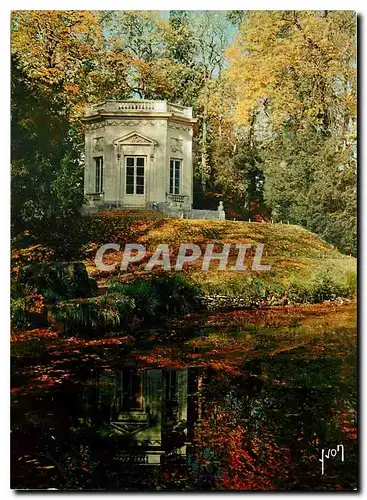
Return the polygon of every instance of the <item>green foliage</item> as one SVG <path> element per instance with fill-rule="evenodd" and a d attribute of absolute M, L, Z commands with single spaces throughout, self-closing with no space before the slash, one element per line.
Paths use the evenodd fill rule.
<path fill-rule="evenodd" d="M 105 294 L 99 297 L 64 301 L 53 304 L 50 309 L 53 322 L 61 323 L 66 333 L 71 333 L 83 336 L 91 336 L 102 335 L 107 332 L 130 329 L 132 325 L 133 316 L 140 322 L 148 322 L 172 315 L 181 315 L 193 310 L 196 306 L 197 288 L 187 283 L 181 276 L 164 277 L 156 277 L 149 281 L 137 281 L 130 284 L 122 284 L 112 281 Z M 21 317 L 20 311 L 16 313 Z"/>
<path fill-rule="evenodd" d="M 80 262 L 73 262 L 69 263 L 59 262 L 55 262 L 49 263 L 41 262 L 24 266 L 19 272 L 15 288 L 16 293 L 20 296 L 25 296 L 32 292 L 42 295 L 48 303 L 52 303 L 62 299 L 81 297 L 89 297 L 96 289 L 96 283 L 89 277 L 84 264 Z"/>
<path fill-rule="evenodd" d="M 316 303 L 341 297 L 352 298 L 356 292 L 356 273 L 349 272 L 345 277 L 342 277 L 329 271 L 323 271 L 308 280 L 293 279 L 289 287 L 288 296 L 291 302 L 302 303 Z"/>
<path fill-rule="evenodd" d="M 298 223 L 308 228 L 339 248 L 343 253 L 356 255 L 356 238 L 357 234 L 356 217 L 356 200 L 357 194 L 356 181 L 356 159 L 351 151 L 343 150 L 335 139 L 324 138 L 315 132 L 305 131 L 300 131 L 273 140 L 264 145 L 261 152 L 265 177 L 265 202 L 274 209 L 272 215 L 275 220 L 288 220 L 293 223 Z"/>
<path fill-rule="evenodd" d="M 31 301 L 26 297 L 19 297 L 11 299 L 11 321 L 13 329 L 27 328 L 32 327 L 33 315 L 30 311 L 31 305 Z"/>
<path fill-rule="evenodd" d="M 25 229 L 31 230 L 39 235 L 46 234 L 50 227 L 59 225 L 61 220 L 65 224 L 70 217 L 78 213 L 83 201 L 83 168 L 80 162 L 81 145 L 75 126 L 70 122 L 65 104 L 59 95 L 50 100 L 49 95 L 35 85 L 30 83 L 26 74 L 19 67 L 19 59 L 12 59 L 12 119 L 11 128 L 12 194 L 12 228 L 14 235 Z"/>
<path fill-rule="evenodd" d="M 64 301 L 58 303 L 52 306 L 51 311 L 51 316 L 56 323 L 62 323 L 66 333 L 72 333 L 83 336 L 84 335 L 91 337 L 111 331 L 115 331 L 126 327 L 134 309 L 134 301 L 127 296 L 105 295 L 101 297 L 87 299 L 82 301 L 78 300 Z"/>
<path fill-rule="evenodd" d="M 161 277 L 152 280 L 152 286 L 160 297 L 162 304 L 166 310 L 168 315 L 181 315 L 192 311 L 197 305 L 196 299 L 198 292 L 197 288 L 187 282 L 185 278 L 180 275 Z"/>
<path fill-rule="evenodd" d="M 159 308 L 161 304 L 160 298 L 152 287 L 151 282 L 147 281 L 140 282 L 134 282 L 127 285 L 115 284 L 110 287 L 113 294 L 124 294 L 134 300 L 136 315 L 140 318 L 147 318 L 147 319 L 159 316 Z"/>
<path fill-rule="evenodd" d="M 52 193 L 56 204 L 57 216 L 60 219 L 67 219 L 79 213 L 79 212 L 84 200 L 82 188 L 84 175 L 84 166 L 78 158 L 69 153 L 68 153 L 62 158 L 60 166 L 56 173 L 52 188 Z"/>
<path fill-rule="evenodd" d="M 350 11 L 300 11 L 292 13 L 288 11 L 250 12 L 240 27 L 238 36 L 230 51 L 231 66 L 228 71 L 229 85 L 235 90 L 236 100 L 234 121 L 238 130 L 242 130 L 252 137 L 262 161 L 262 168 L 265 179 L 264 190 L 265 201 L 275 220 L 288 220 L 308 228 L 339 248 L 343 253 L 356 255 L 356 26 L 355 12 Z"/>
<path fill-rule="evenodd" d="M 193 285 L 189 283 L 182 277 L 177 274 L 172 276 L 157 276 L 148 281 L 136 281 L 129 284 L 112 283 L 109 288 L 113 294 L 120 293 L 125 295 L 133 299 L 135 304 L 135 313 L 139 319 L 147 320 L 174 315 L 181 315 L 189 312 L 195 309 L 197 305 L 196 297 L 199 293 L 197 288 Z"/>
<path fill-rule="evenodd" d="M 230 147 L 225 139 L 215 142 L 216 151 L 214 156 L 215 166 L 215 182 L 219 184 L 225 200 L 227 210 L 233 211 L 237 219 L 254 219 L 256 215 L 264 211 L 264 199 L 263 195 L 264 177 L 261 164 L 262 160 L 256 148 L 245 141 L 238 143 L 235 151 Z"/>

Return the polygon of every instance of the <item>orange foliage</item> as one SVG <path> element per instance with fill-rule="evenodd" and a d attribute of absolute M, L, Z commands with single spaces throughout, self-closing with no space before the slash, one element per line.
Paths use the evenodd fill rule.
<path fill-rule="evenodd" d="M 222 490 L 260 490 L 264 491 L 277 489 L 276 484 L 277 478 L 287 479 L 291 463 L 289 451 L 276 445 L 261 429 L 255 433 L 230 421 L 230 414 L 220 408 L 213 407 L 206 413 L 210 416 L 201 420 L 196 430 L 196 437 L 201 444 L 202 453 L 200 461 L 202 465 L 207 465 L 213 460 L 219 463 L 220 473 L 216 480 L 216 488 Z M 212 456 L 208 459 L 203 452 L 209 449 Z"/>

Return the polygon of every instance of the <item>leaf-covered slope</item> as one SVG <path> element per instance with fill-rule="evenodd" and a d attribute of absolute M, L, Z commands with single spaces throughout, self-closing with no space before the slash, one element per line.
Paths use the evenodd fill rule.
<path fill-rule="evenodd" d="M 116 212 L 100 214 L 98 218 L 113 217 L 116 234 L 120 223 L 124 229 L 119 238 L 113 240 L 120 243 L 122 252 L 125 243 L 141 243 L 147 248 L 147 256 L 142 262 L 129 266 L 129 271 L 121 273 L 121 279 L 134 278 L 135 272 L 144 273 L 145 265 L 159 244 L 168 244 L 170 252 L 170 261 L 173 272 L 180 243 L 194 243 L 200 246 L 203 256 L 207 243 L 214 243 L 214 252 L 220 252 L 226 242 L 233 244 L 225 271 L 218 270 L 218 260 L 213 260 L 208 271 L 202 271 L 202 257 L 192 263 L 184 265 L 183 274 L 188 281 L 200 287 L 204 293 L 244 296 L 255 293 L 256 297 L 272 295 L 280 297 L 294 291 L 296 301 L 318 301 L 330 296 L 349 296 L 354 294 L 356 286 L 356 260 L 352 257 L 346 256 L 311 232 L 297 225 L 244 222 L 240 221 L 220 221 L 173 219 L 164 218 L 158 214 L 146 213 Z M 249 244 L 253 246 L 246 253 L 245 264 L 247 269 L 243 271 L 231 270 L 230 267 L 236 263 L 237 253 L 236 244 Z M 255 250 L 258 244 L 264 245 L 261 263 L 272 267 L 270 271 L 254 271 L 252 267 Z M 119 273 L 119 266 L 122 256 L 121 252 L 114 252 L 105 257 L 109 264 L 116 262 L 116 273 Z M 94 274 L 97 270 L 93 262 L 89 261 L 89 271 Z M 153 273 L 161 270 L 161 266 L 157 266 L 152 269 Z"/>

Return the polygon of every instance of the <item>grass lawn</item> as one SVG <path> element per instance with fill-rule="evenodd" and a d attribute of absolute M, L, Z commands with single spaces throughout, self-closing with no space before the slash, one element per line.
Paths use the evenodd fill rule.
<path fill-rule="evenodd" d="M 122 251 L 125 243 L 141 243 L 147 248 L 147 254 L 142 262 L 129 265 L 128 271 L 120 272 L 119 267 L 123 252 L 111 252 L 104 257 L 107 264 L 117 263 L 115 274 L 123 281 L 146 275 L 144 267 L 158 245 L 163 243 L 169 245 L 172 268 L 174 266 L 180 243 L 193 243 L 199 245 L 204 253 L 206 243 L 213 243 L 215 251 L 220 252 L 225 243 L 232 244 L 226 271 L 218 271 L 218 261 L 212 261 L 208 272 L 201 271 L 202 259 L 184 265 L 183 272 L 186 280 L 202 289 L 206 294 L 240 295 L 253 294 L 253 288 L 257 288 L 256 295 L 262 295 L 268 290 L 277 295 L 287 294 L 293 290 L 300 292 L 325 286 L 333 289 L 328 292 L 343 296 L 354 295 L 356 288 L 356 259 L 343 254 L 311 232 L 299 226 L 284 224 L 256 223 L 252 222 L 169 219 L 161 217 L 157 214 L 130 214 L 124 217 L 124 212 L 105 212 L 97 216 L 101 218 L 114 218 L 117 232 L 119 219 L 123 225 L 123 237 L 114 241 L 120 243 Z M 231 271 L 230 266 L 235 264 L 237 256 L 236 244 L 247 244 L 254 245 L 247 251 L 245 262 L 247 271 Z M 271 271 L 255 271 L 251 269 L 256 246 L 260 244 L 264 245 L 262 264 L 271 266 Z M 85 262 L 90 274 L 104 281 L 109 278 L 97 269 L 94 262 L 94 254 Z M 155 267 L 152 272 L 159 272 L 161 267 Z"/>

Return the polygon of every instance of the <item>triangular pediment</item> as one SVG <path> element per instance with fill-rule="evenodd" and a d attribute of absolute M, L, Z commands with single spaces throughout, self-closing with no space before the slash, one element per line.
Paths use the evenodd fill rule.
<path fill-rule="evenodd" d="M 124 145 L 154 145 L 158 143 L 154 140 L 139 133 L 135 131 L 133 131 L 122 137 L 114 141 L 115 144 Z"/>

